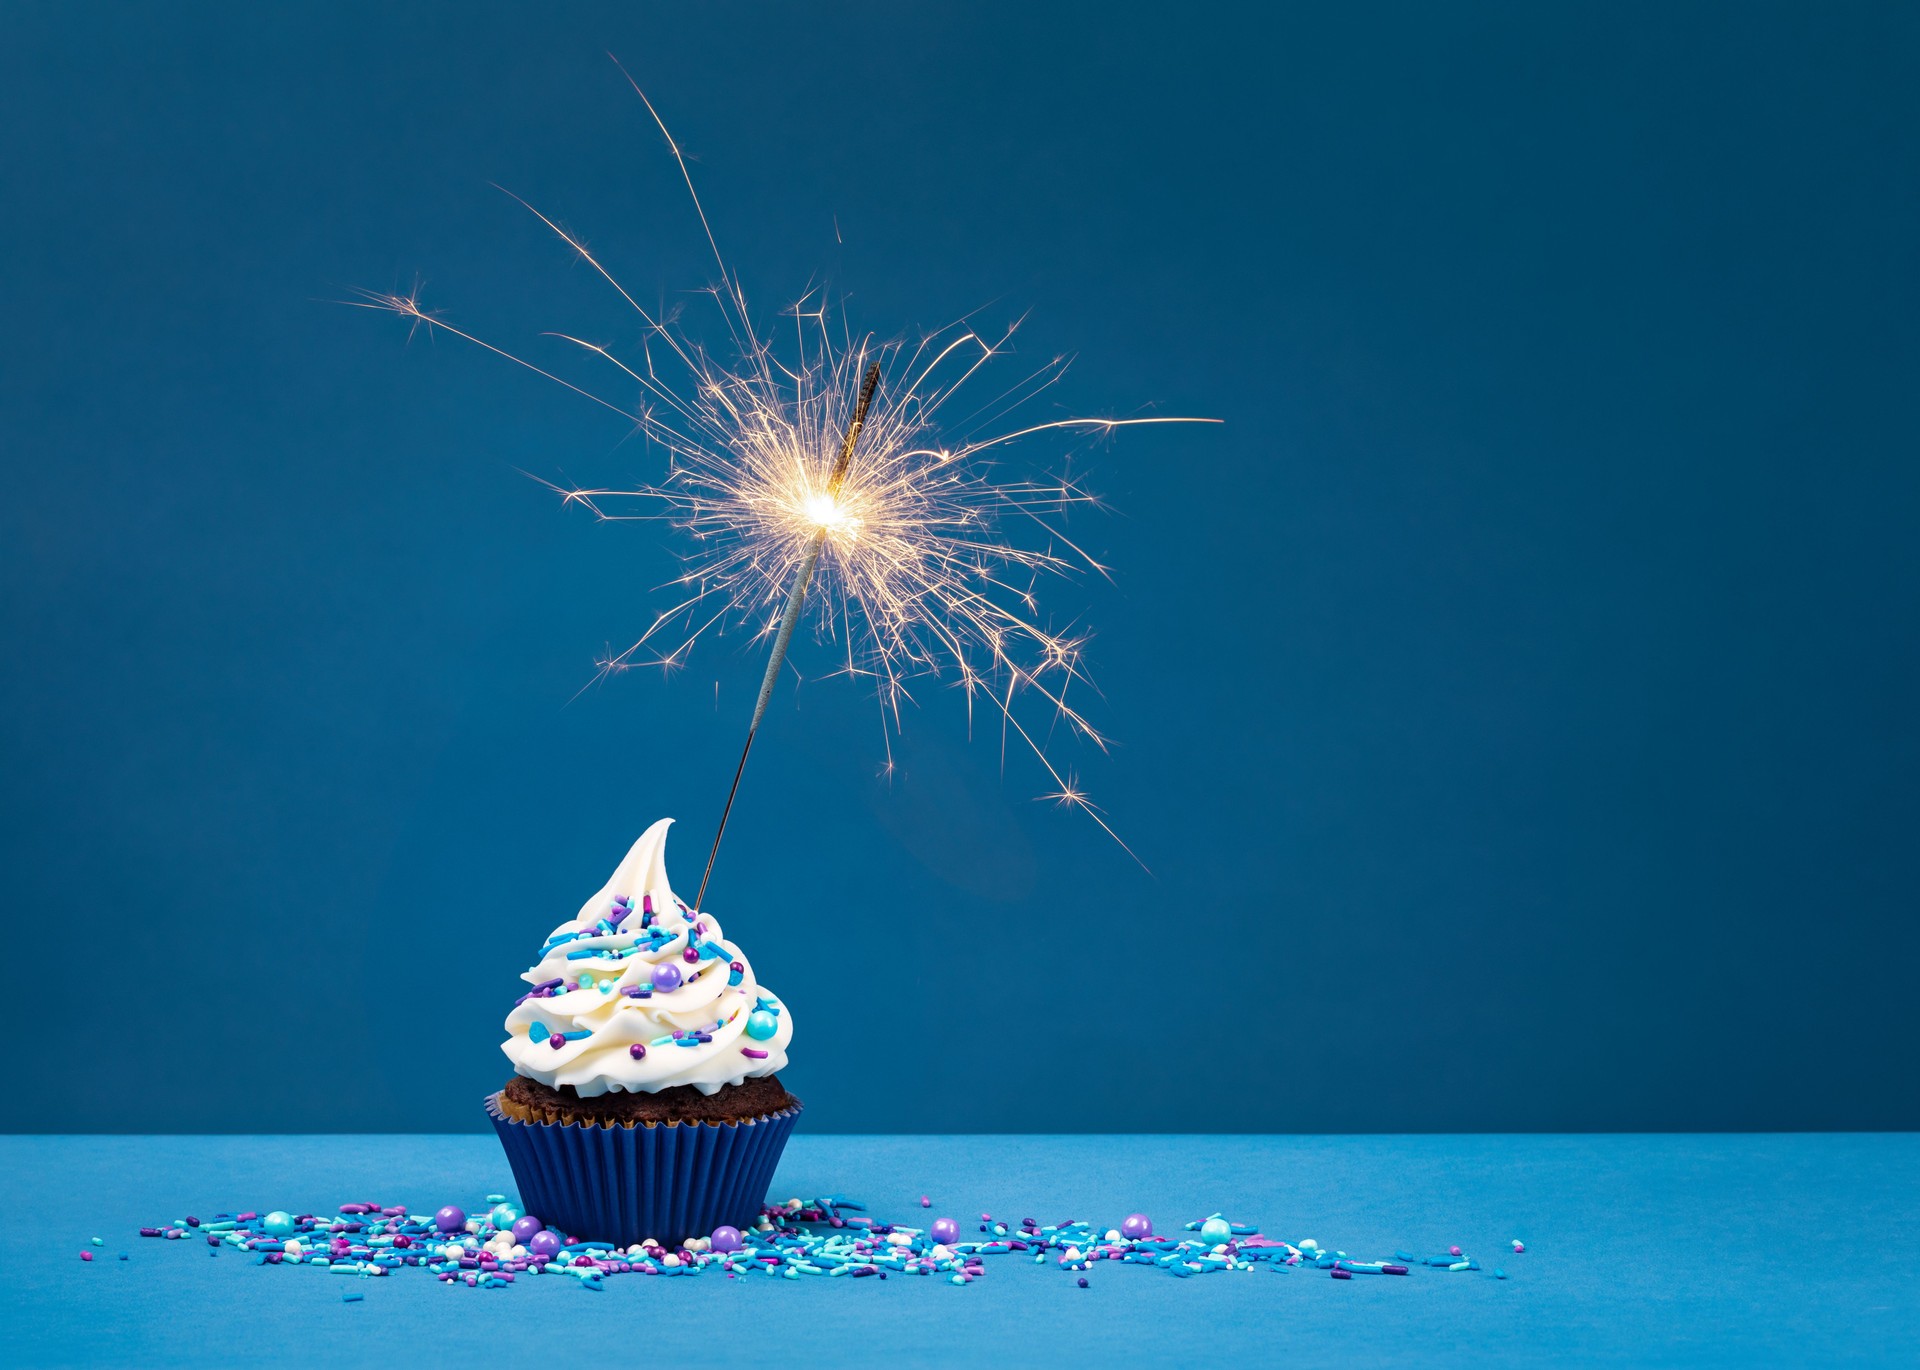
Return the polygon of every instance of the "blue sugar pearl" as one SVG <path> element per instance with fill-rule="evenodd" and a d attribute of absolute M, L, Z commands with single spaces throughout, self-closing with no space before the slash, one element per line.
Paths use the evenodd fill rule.
<path fill-rule="evenodd" d="M 530 1041 L 536 1043 L 544 1041 L 549 1036 L 549 1030 L 543 1022 L 537 1020 L 530 1025 L 528 1035 Z"/>
<path fill-rule="evenodd" d="M 749 1017 L 746 1026 L 746 1033 L 756 1040 L 768 1040 L 775 1036 L 778 1029 L 777 1021 L 773 1015 L 763 1010 L 753 1012 Z"/>
<path fill-rule="evenodd" d="M 1230 1225 L 1222 1219 L 1212 1218 L 1203 1223 L 1200 1229 L 1201 1239 L 1211 1244 L 1218 1244 L 1226 1242 L 1232 1234 Z"/>
<path fill-rule="evenodd" d="M 521 1212 L 510 1203 L 503 1201 L 492 1208 L 488 1215 L 488 1221 L 497 1230 L 503 1231 L 510 1230 L 518 1219 L 522 1216 Z"/>
<path fill-rule="evenodd" d="M 297 1228 L 294 1218 L 285 1211 L 275 1210 L 267 1214 L 262 1223 L 262 1230 L 271 1237 L 284 1238 L 293 1234 Z"/>

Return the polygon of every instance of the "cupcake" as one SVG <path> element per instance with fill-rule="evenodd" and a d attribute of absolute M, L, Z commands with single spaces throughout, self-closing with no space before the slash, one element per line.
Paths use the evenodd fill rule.
<path fill-rule="evenodd" d="M 576 1238 L 632 1244 L 650 1238 L 673 1243 L 726 1225 L 745 1227 L 755 1219 L 802 1105 L 778 1081 L 793 1030 L 785 1004 L 756 982 L 751 966 L 712 916 L 690 908 L 675 896 L 665 875 L 664 844 L 671 820 L 661 820 L 642 834 L 603 889 L 549 935 L 524 978 L 532 987 L 507 1016 L 504 1050 L 516 1073 L 485 1105 L 512 1167 L 526 1211 Z"/>

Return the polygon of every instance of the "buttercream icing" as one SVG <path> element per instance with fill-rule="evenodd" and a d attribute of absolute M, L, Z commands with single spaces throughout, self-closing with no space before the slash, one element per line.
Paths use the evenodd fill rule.
<path fill-rule="evenodd" d="M 570 1086 L 581 1096 L 693 1086 L 704 1094 L 785 1068 L 793 1024 L 783 1002 L 756 982 L 751 966 L 712 916 L 689 908 L 673 894 L 666 873 L 663 848 L 672 819 L 662 819 L 637 840 L 605 886 L 583 905 L 577 917 L 555 927 L 522 979 L 534 987 L 508 1014 L 503 1050 L 518 1073 L 552 1087 Z"/>

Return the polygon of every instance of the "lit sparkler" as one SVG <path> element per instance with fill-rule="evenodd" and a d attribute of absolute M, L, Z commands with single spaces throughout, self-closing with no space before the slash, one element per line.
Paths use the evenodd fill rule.
<path fill-rule="evenodd" d="M 637 387 L 640 401 L 630 409 L 456 327 L 422 307 L 416 294 L 368 294 L 362 303 L 455 336 L 537 373 L 623 416 L 668 453 L 663 481 L 638 491 L 549 487 L 603 519 L 664 518 L 689 535 L 694 546 L 673 585 L 681 594 L 626 650 L 599 662 L 603 677 L 643 663 L 680 666 L 703 635 L 745 625 L 774 647 L 707 869 L 709 878 L 744 766 L 795 628 L 810 604 L 817 632 L 841 643 L 841 673 L 869 678 L 893 728 L 915 678 L 947 679 L 961 687 L 970 720 L 980 700 L 999 717 L 1003 760 L 1009 734 L 1017 735 L 1057 787 L 1047 798 L 1078 809 L 1133 855 L 1085 793 L 1047 754 L 1054 724 L 1104 749 L 1105 741 L 1081 711 L 1084 637 L 1043 627 L 1036 592 L 1043 576 L 1106 570 L 1065 534 L 1062 518 L 1095 499 L 1071 479 L 1007 479 L 990 454 L 1017 440 L 1052 431 L 1105 434 L 1126 426 L 1219 421 L 1195 418 L 1061 419 L 1019 425 L 1011 417 L 1063 375 L 1067 359 L 1057 357 L 949 426 L 940 421 L 964 386 L 1006 348 L 1014 329 L 990 340 L 962 322 L 910 344 L 833 334 L 826 308 L 806 298 L 785 312 L 794 325 L 794 350 L 781 355 L 754 330 L 743 289 L 722 256 L 677 143 L 643 91 L 633 85 L 674 154 L 720 273 L 712 293 L 738 360 L 720 364 L 684 332 L 645 309 L 579 240 L 532 206 L 520 201 L 616 291 L 645 325 L 634 356 L 565 334 L 552 335 L 593 355 Z M 1019 716 L 1029 698 L 1050 714 L 1047 728 Z M 615 513 L 616 499 L 640 499 L 653 513 Z"/>

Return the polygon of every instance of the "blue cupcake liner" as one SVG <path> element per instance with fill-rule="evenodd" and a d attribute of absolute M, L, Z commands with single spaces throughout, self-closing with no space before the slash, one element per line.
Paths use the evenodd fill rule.
<path fill-rule="evenodd" d="M 745 1229 L 759 1216 L 780 1156 L 801 1112 L 801 1105 L 740 1123 L 698 1123 L 616 1126 L 520 1122 L 502 1112 L 497 1091 L 484 1103 L 514 1173 L 523 1210 L 572 1238 L 630 1245 L 649 1238 L 672 1244 L 692 1236 L 706 1236 L 723 1223 Z"/>

